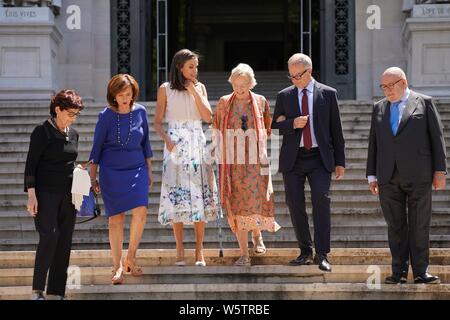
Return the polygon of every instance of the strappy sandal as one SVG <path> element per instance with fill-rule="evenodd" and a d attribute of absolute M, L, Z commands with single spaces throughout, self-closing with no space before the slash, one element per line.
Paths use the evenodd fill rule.
<path fill-rule="evenodd" d="M 122 267 L 121 267 L 115 271 L 113 269 L 112 274 L 111 283 L 114 285 L 118 285 L 123 283 L 124 279 L 124 271 Z"/>
<path fill-rule="evenodd" d="M 266 248 L 263 241 L 262 235 L 255 237 L 253 237 L 253 250 L 254 254 L 258 255 L 262 255 L 266 253 Z"/>
<path fill-rule="evenodd" d="M 131 275 L 135 277 L 139 277 L 142 276 L 143 273 L 142 268 L 135 264 L 131 264 L 131 262 L 127 259 L 125 259 L 124 264 L 124 269 L 126 273 L 131 273 Z"/>
<path fill-rule="evenodd" d="M 242 256 L 237 260 L 235 261 L 234 266 L 251 266 L 251 260 L 249 256 Z"/>

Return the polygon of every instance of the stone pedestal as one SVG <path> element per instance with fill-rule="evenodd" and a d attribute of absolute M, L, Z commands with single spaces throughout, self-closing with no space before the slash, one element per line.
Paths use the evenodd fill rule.
<path fill-rule="evenodd" d="M 46 7 L 0 7 L 0 100 L 48 100 L 52 94 L 59 89 L 57 72 L 58 64 L 59 47 L 62 37 L 54 22 L 54 15 L 50 8 Z"/>
<path fill-rule="evenodd" d="M 406 20 L 403 30 L 403 36 L 406 43 L 408 62 L 407 73 L 410 87 L 420 92 L 436 97 L 450 97 L 450 4 L 430 4 L 428 5 L 415 5 L 411 13 L 411 17 Z"/>

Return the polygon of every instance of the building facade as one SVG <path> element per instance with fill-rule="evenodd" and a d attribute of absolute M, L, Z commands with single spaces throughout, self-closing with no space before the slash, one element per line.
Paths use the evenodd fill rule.
<path fill-rule="evenodd" d="M 314 67 L 314 75 L 318 80 L 337 88 L 341 99 L 368 100 L 383 94 L 378 87 L 380 73 L 389 66 L 398 66 L 407 71 L 412 86 L 438 96 L 449 97 L 450 73 L 450 3 L 423 4 L 413 0 L 248 0 L 61 0 L 7 1 L 0 1 L 0 100 L 22 100 L 45 99 L 53 92 L 61 88 L 75 88 L 86 100 L 105 101 L 105 87 L 111 75 L 118 73 L 130 73 L 138 79 L 141 87 L 140 100 L 154 100 L 158 84 L 166 80 L 171 57 L 180 48 L 186 47 L 201 53 L 201 74 L 227 73 L 239 62 L 247 62 L 258 72 L 284 74 L 288 57 L 295 52 L 304 52 L 312 56 Z"/>

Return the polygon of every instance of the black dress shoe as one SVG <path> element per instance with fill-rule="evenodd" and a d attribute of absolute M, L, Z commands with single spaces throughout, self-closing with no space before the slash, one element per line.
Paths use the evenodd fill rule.
<path fill-rule="evenodd" d="M 421 283 L 426 284 L 439 284 L 440 282 L 440 280 L 438 276 L 434 276 L 428 273 L 424 273 L 414 278 L 414 283 L 419 284 Z"/>
<path fill-rule="evenodd" d="M 327 259 L 327 256 L 325 255 L 318 255 L 317 259 L 315 260 L 318 260 L 318 265 L 320 270 L 327 272 L 332 272 L 331 265 Z"/>
<path fill-rule="evenodd" d="M 313 261 L 312 254 L 302 254 L 295 259 L 290 261 L 289 264 L 289 265 L 294 266 L 305 265 L 309 265 L 313 264 Z"/>
<path fill-rule="evenodd" d="M 388 284 L 403 284 L 407 283 L 407 277 L 403 274 L 394 273 L 394 274 L 385 278 L 385 283 Z"/>

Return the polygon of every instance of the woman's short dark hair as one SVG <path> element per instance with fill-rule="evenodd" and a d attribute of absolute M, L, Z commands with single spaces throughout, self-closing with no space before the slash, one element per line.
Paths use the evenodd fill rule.
<path fill-rule="evenodd" d="M 50 114 L 53 118 L 57 116 L 55 109 L 58 106 L 60 110 L 75 109 L 82 111 L 84 107 L 82 99 L 75 91 L 70 89 L 65 89 L 67 90 L 62 90 L 53 96 L 52 95 L 50 106 Z"/>
<path fill-rule="evenodd" d="M 200 59 L 198 54 L 187 49 L 181 49 L 174 55 L 171 64 L 170 68 L 169 77 L 170 85 L 171 89 L 181 90 L 185 90 L 185 81 L 187 80 L 182 74 L 181 70 L 186 62 L 191 59 L 195 58 Z"/>
<path fill-rule="evenodd" d="M 139 94 L 139 86 L 135 78 L 128 74 L 118 74 L 113 76 L 109 82 L 107 88 L 107 99 L 108 103 L 116 112 L 118 108 L 118 104 L 115 100 L 115 96 L 121 92 L 131 86 L 132 92 L 132 99 L 131 106 L 136 101 Z"/>

